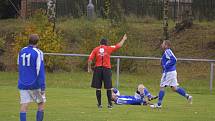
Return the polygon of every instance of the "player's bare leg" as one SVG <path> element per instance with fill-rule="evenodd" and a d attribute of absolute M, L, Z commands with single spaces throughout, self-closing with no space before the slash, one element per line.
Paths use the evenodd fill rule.
<path fill-rule="evenodd" d="M 20 110 L 20 121 L 26 121 L 26 115 L 28 108 L 29 103 L 23 103 L 22 105 L 21 103 Z"/>

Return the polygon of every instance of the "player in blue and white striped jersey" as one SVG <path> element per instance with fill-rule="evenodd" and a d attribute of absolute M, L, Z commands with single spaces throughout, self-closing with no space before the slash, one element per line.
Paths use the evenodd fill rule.
<path fill-rule="evenodd" d="M 152 96 L 148 90 L 149 89 L 145 88 L 143 84 L 139 84 L 141 85 L 138 85 L 137 91 L 136 91 L 134 96 L 120 95 L 120 93 L 118 89 L 114 88 L 112 90 L 112 99 L 115 103 L 116 104 L 123 105 L 121 104 L 130 105 L 146 105 L 149 103 L 147 102 L 157 98 L 157 96 Z"/>
<path fill-rule="evenodd" d="M 185 97 L 188 101 L 188 102 L 192 103 L 192 96 L 191 96 L 188 94 L 186 92 L 183 88 L 177 86 L 179 85 L 177 81 L 177 77 L 176 66 L 177 59 L 173 53 L 170 47 L 171 47 L 171 42 L 168 40 L 164 40 L 162 44 L 161 43 L 161 47 L 164 51 L 163 56 L 162 54 L 161 65 L 163 70 L 162 75 L 161 81 L 160 84 L 160 90 L 158 96 L 158 103 L 150 106 L 153 108 L 161 108 L 162 101 L 165 94 L 164 88 L 168 86 L 169 86 L 173 89 L 172 90 Z"/>
<path fill-rule="evenodd" d="M 21 103 L 20 112 L 20 121 L 26 121 L 26 114 L 28 106 L 30 102 L 35 102 L 38 104 L 38 108 L 37 115 L 36 117 L 37 121 L 41 121 L 43 120 L 44 112 L 44 103 L 46 102 L 45 93 L 46 84 L 45 81 L 45 73 L 43 56 L 43 52 L 36 47 L 37 43 L 38 43 L 39 37 L 37 34 L 33 34 L 29 36 L 29 44 L 28 46 L 21 49 L 18 55 L 18 59 L 17 59 L 19 74 L 18 84 L 18 88 L 20 91 L 20 105 Z"/>

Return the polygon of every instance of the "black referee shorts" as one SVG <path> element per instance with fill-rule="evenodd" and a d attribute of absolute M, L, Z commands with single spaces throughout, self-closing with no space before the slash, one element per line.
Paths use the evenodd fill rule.
<path fill-rule="evenodd" d="M 104 88 L 107 89 L 111 89 L 112 87 L 112 74 L 111 69 L 103 67 L 96 67 L 94 70 L 93 77 L 91 85 L 92 89 L 93 88 L 101 89 L 102 87 L 102 80 L 104 83 Z"/>

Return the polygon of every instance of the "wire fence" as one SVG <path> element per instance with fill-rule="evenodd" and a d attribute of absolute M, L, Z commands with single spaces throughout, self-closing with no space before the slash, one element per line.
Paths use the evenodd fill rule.
<path fill-rule="evenodd" d="M 117 87 L 129 87 L 129 86 L 133 87 L 135 86 L 133 82 L 133 81 L 137 81 L 137 85 L 140 81 L 142 82 L 147 81 L 147 85 L 148 83 L 151 87 L 158 88 L 153 84 L 159 85 L 159 84 L 160 76 L 161 72 L 160 65 L 160 58 L 154 57 L 145 57 L 123 56 L 111 56 L 114 60 L 112 64 L 113 70 L 117 70 L 115 72 L 116 75 L 114 81 L 115 79 L 114 85 Z M 215 60 L 205 59 L 194 59 L 178 58 L 177 68 L 178 76 L 178 81 L 183 84 L 185 84 L 188 88 L 190 84 L 193 88 L 192 90 L 196 92 L 194 93 L 199 93 L 204 92 L 204 91 L 209 89 L 211 93 L 213 90 L 214 92 L 213 87 L 214 83 L 213 83 L 215 71 L 214 73 L 214 66 Z M 72 64 L 66 63 L 68 64 L 64 64 L 68 67 L 69 66 L 74 69 L 75 68 L 80 68 L 80 65 L 81 61 L 79 60 L 86 61 L 84 62 L 85 68 L 87 63 L 86 64 L 87 59 L 86 58 L 90 55 L 84 54 L 73 54 L 53 53 L 45 53 L 46 56 L 55 56 L 55 59 L 60 56 L 67 57 L 73 57 L 68 59 L 70 60 Z M 127 66 L 125 69 L 123 66 L 126 60 L 133 60 L 132 68 L 128 70 Z M 132 79 L 133 80 L 123 80 L 125 75 L 121 76 L 120 77 L 120 73 L 122 73 L 124 72 L 130 75 L 135 75 Z M 136 75 L 142 75 L 139 79 Z M 82 59 L 85 58 L 84 60 Z M 84 70 L 83 68 L 82 71 Z"/>
<path fill-rule="evenodd" d="M 163 0 L 93 0 L 93 3 L 95 7 L 95 10 L 97 17 L 105 17 L 106 13 L 110 11 L 110 14 L 117 14 L 129 16 L 130 15 L 138 17 L 143 17 L 148 16 L 160 19 L 162 18 L 163 6 Z M 169 18 L 170 18 L 174 20 L 180 19 L 179 20 L 185 16 L 190 15 L 195 19 L 200 20 L 214 20 L 215 18 L 215 1 L 213 0 L 169 0 Z M 86 16 L 87 12 L 87 8 L 88 0 L 56 0 L 56 12 L 57 18 L 64 17 L 72 17 L 76 18 L 84 16 Z M 41 8 L 46 9 L 47 6 L 45 0 L 28 0 L 30 7 L 29 7 L 31 12 L 37 9 Z"/>

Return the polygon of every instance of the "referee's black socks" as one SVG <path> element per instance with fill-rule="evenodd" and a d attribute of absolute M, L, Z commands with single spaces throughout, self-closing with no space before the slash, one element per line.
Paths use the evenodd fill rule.
<path fill-rule="evenodd" d="M 112 94 L 111 90 L 107 90 L 107 93 L 108 103 L 111 107 L 112 105 L 112 101 L 111 100 Z"/>
<path fill-rule="evenodd" d="M 96 90 L 96 98 L 97 96 L 98 105 L 101 105 L 101 90 Z"/>

